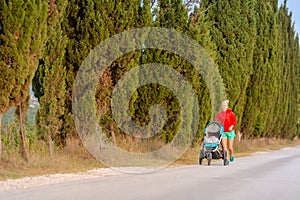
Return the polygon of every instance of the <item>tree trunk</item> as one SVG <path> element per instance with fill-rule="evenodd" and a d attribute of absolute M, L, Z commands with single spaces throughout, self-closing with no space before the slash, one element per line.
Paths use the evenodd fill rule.
<path fill-rule="evenodd" d="M 48 141 L 49 155 L 51 159 L 53 156 L 52 140 L 51 134 L 52 133 L 48 133 Z"/>
<path fill-rule="evenodd" d="M 0 162 L 1 164 L 2 156 L 2 113 L 0 113 Z"/>
<path fill-rule="evenodd" d="M 20 128 L 21 144 L 21 154 L 23 158 L 27 161 L 29 160 L 28 154 L 26 148 L 25 134 L 23 124 L 22 106 L 22 103 L 20 103 L 19 108 L 19 118 Z"/>
<path fill-rule="evenodd" d="M 115 136 L 113 123 L 110 123 L 110 127 L 112 138 L 114 145 L 116 145 L 116 137 Z"/>

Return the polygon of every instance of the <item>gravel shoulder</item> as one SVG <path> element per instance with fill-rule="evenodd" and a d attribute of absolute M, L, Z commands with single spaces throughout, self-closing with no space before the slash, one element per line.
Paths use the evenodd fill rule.
<path fill-rule="evenodd" d="M 109 168 L 99 168 L 87 171 L 78 173 L 53 174 L 52 174 L 37 176 L 27 177 L 16 179 L 9 179 L 2 181 L 0 181 L 0 191 L 7 191 L 17 189 L 23 189 L 45 185 L 53 184 L 57 184 L 61 183 L 81 180 L 97 178 L 107 176 L 111 176 L 120 175 L 125 173 L 128 171 L 136 171 L 137 173 L 146 171 L 145 170 L 145 169 L 136 168 L 133 170 L 132 168 L 128 169 L 124 168 L 125 169 L 118 169 L 120 170 Z M 271 151 L 259 151 L 254 153 L 253 152 L 252 156 L 269 153 Z M 288 147 L 280 149 L 283 150 L 289 149 L 292 147 Z M 177 166 L 168 166 L 171 167 L 179 167 Z M 184 165 L 183 163 L 182 165 L 178 165 L 180 166 Z"/>
<path fill-rule="evenodd" d="M 110 176 L 122 174 L 121 172 L 108 168 L 98 168 L 100 169 L 96 169 L 90 170 L 86 172 L 77 173 L 59 174 L 55 174 L 38 176 L 30 177 L 26 177 L 18 179 L 8 179 L 4 181 L 0 181 L 0 191 L 16 189 L 25 189 L 31 187 L 46 185 L 51 184 L 56 184 L 66 182 L 81 180 L 88 179 L 98 178 L 104 176 Z"/>

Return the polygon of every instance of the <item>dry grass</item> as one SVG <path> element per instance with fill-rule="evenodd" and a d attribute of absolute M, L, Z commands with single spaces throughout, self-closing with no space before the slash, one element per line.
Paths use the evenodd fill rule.
<path fill-rule="evenodd" d="M 269 151 L 278 150 L 285 147 L 290 147 L 300 145 L 300 140 L 299 138 L 295 138 L 294 140 L 283 139 L 267 138 L 262 138 L 258 139 L 246 140 L 242 140 L 239 142 L 236 140 L 234 143 L 234 148 L 235 154 L 234 152 L 235 157 L 238 157 L 249 156 L 255 153 L 256 152 L 262 152 Z M 199 152 L 202 146 L 198 146 L 198 147 L 191 148 L 182 155 L 177 161 L 173 163 L 174 166 L 178 165 L 189 164 L 198 164 Z"/>
<path fill-rule="evenodd" d="M 281 139 L 269 138 L 261 138 L 259 139 L 248 140 L 243 140 L 240 142 L 235 142 L 234 146 L 236 153 L 234 154 L 238 157 L 243 156 L 248 156 L 256 152 L 265 151 L 269 151 L 278 150 L 285 147 L 289 147 L 293 146 L 300 145 L 300 140 L 299 138 L 295 138 L 294 140 Z"/>
<path fill-rule="evenodd" d="M 56 149 L 56 150 L 52 158 L 49 157 L 48 153 L 45 149 L 41 148 L 41 144 L 37 147 L 32 147 L 36 151 L 31 150 L 30 155 L 30 159 L 27 163 L 23 160 L 18 152 L 3 152 L 3 157 L 0 166 L 0 180 L 11 179 L 27 176 L 35 176 L 44 174 L 65 173 L 73 173 L 85 171 L 96 168 L 106 167 L 90 155 L 85 148 L 80 145 L 80 141 L 76 140 L 67 141 L 67 147 L 63 150 Z M 291 146 L 300 145 L 300 139 L 294 139 L 293 141 L 280 139 L 272 139 L 262 138 L 264 139 L 246 140 L 239 142 L 236 141 L 234 145 L 235 151 L 235 156 L 238 157 L 250 155 L 255 152 L 276 150 L 284 147 Z M 197 164 L 199 155 L 200 145 L 196 147 L 190 148 L 175 162 L 171 165 L 173 166 L 189 164 Z M 122 144 L 122 148 L 129 149 L 138 145 L 135 140 L 133 143 L 128 141 Z"/>
<path fill-rule="evenodd" d="M 88 153 L 87 150 L 80 146 L 79 148 L 78 141 L 74 140 L 69 142 L 64 150 L 59 150 L 59 149 L 55 151 L 52 158 L 49 157 L 49 153 L 45 150 L 35 150 L 30 152 L 30 158 L 28 162 L 23 159 L 18 152 L 3 152 L 3 156 L 0 165 L 0 180 L 15 178 L 19 178 L 27 176 L 34 176 L 46 174 L 65 173 L 74 173 L 89 170 L 95 168 L 106 167 L 99 162 Z"/>

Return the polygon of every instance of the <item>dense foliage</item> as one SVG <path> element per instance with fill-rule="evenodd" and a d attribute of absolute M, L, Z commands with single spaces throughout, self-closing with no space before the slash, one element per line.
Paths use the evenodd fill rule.
<path fill-rule="evenodd" d="M 23 129 L 23 124 L 29 104 L 29 91 L 32 80 L 38 65 L 38 60 L 44 49 L 47 38 L 47 4 L 40 0 L 29 1 L 17 0 L 11 1 L 1 1 L 0 4 L 0 83 L 0 120 L 2 118 L 2 114 L 12 107 L 17 107 L 16 112 L 16 118 L 20 123 L 20 133 L 22 140 L 21 152 L 24 158 L 28 160 L 25 144 L 25 135 Z M 0 142 L 0 161 L 1 159 L 1 140 Z M 1 120 L 0 121 L 0 131 L 1 129 Z"/>
<path fill-rule="evenodd" d="M 199 1 L 163 0 L 118 0 L 114 1 L 104 0 L 49 0 L 48 5 L 42 1 L 5 1 L 0 2 L 0 116 L 10 108 L 19 106 L 26 111 L 28 106 L 29 87 L 32 83 L 34 93 L 41 104 L 36 117 L 37 128 L 41 138 L 48 141 L 50 153 L 53 140 L 56 145 L 65 145 L 67 138 L 77 137 L 72 109 L 73 84 L 81 64 L 87 56 L 98 44 L 116 34 L 136 28 L 147 27 L 161 27 L 171 29 L 186 34 L 202 45 L 214 61 L 223 79 L 227 97 L 230 101 L 230 106 L 237 115 L 238 123 L 237 128 L 248 137 L 273 137 L 292 138 L 300 135 L 299 128 L 299 88 L 300 64 L 299 37 L 295 31 L 291 16 L 286 4 L 279 6 L 277 0 L 264 1 L 260 0 L 203 0 Z M 128 53 L 117 59 L 102 73 L 96 92 L 94 105 L 86 104 L 86 108 L 96 105 L 100 124 L 110 139 L 129 139 L 127 135 L 120 129 L 114 120 L 110 108 L 110 102 L 113 88 L 124 74 L 137 66 L 149 63 L 158 63 L 170 66 L 185 77 L 190 82 L 198 97 L 200 117 L 195 143 L 201 140 L 203 136 L 202 131 L 208 121 L 212 119 L 210 95 L 203 77 L 193 68 L 192 64 L 178 55 L 161 49 L 146 48 Z M 156 84 L 148 84 L 137 89 L 132 95 L 130 103 L 130 115 L 136 124 L 144 126 L 150 123 L 149 110 L 154 104 L 160 104 L 166 109 L 167 117 L 163 130 L 155 137 L 165 143 L 171 142 L 180 124 L 180 107 L 175 95 L 166 87 Z M 192 126 L 194 120 L 192 116 L 186 126 Z M 127 45 L 131 45 L 130 37 Z M 144 78 L 141 71 L 140 79 Z"/>

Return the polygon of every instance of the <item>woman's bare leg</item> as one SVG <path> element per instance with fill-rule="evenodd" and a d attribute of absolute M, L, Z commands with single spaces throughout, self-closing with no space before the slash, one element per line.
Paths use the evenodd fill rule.
<path fill-rule="evenodd" d="M 230 140 L 228 140 L 228 145 L 230 158 L 231 157 L 233 156 L 233 150 L 234 152 L 233 147 L 234 139 Z"/>
<path fill-rule="evenodd" d="M 228 147 L 227 149 L 228 143 L 228 139 L 226 138 L 222 138 L 222 144 L 223 150 L 227 152 L 227 155 L 228 155 Z M 227 157 L 228 157 L 228 156 L 227 156 Z"/>

